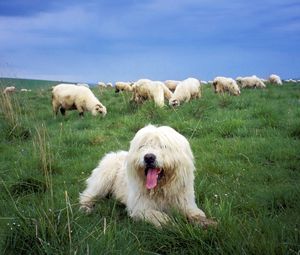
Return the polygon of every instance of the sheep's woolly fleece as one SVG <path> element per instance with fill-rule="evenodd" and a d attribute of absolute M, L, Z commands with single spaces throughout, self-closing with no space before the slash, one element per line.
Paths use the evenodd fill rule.
<path fill-rule="evenodd" d="M 269 78 L 269 82 L 273 84 L 282 85 L 282 81 L 280 77 L 280 76 L 273 74 L 271 74 Z"/>
<path fill-rule="evenodd" d="M 237 96 L 241 94 L 240 90 L 235 80 L 231 79 L 233 78 L 221 77 L 220 76 L 215 78 L 212 84 L 215 93 L 221 93 L 228 92 L 232 95 L 233 95 Z"/>
<path fill-rule="evenodd" d="M 165 98 L 169 100 L 172 96 L 172 92 L 167 88 L 165 84 L 159 81 L 154 81 L 147 79 L 141 79 L 134 83 L 133 88 L 133 95 L 132 99 L 137 103 L 143 103 L 143 101 L 148 100 L 153 100 L 158 107 L 163 107 L 164 105 L 164 100 Z"/>
<path fill-rule="evenodd" d="M 178 83 L 175 90 L 173 94 L 169 100 L 169 105 L 174 106 L 178 106 L 183 102 L 188 102 L 192 99 L 201 97 L 201 93 L 200 84 L 199 80 L 194 78 L 188 78 Z"/>
<path fill-rule="evenodd" d="M 194 174 L 195 168 L 193 155 L 189 143 L 186 138 L 170 127 L 166 126 L 156 127 L 152 125 L 148 125 L 138 131 L 131 142 L 129 151 L 124 151 L 112 152 L 105 155 L 86 182 L 87 186 L 85 190 L 80 195 L 80 199 L 81 209 L 87 212 L 91 212 L 94 207 L 96 200 L 110 194 L 115 198 L 126 205 L 128 213 L 134 220 L 144 220 L 153 224 L 158 227 L 170 221 L 170 214 L 173 209 L 177 210 L 185 216 L 192 222 L 203 226 L 216 225 L 215 221 L 208 219 L 203 211 L 199 209 L 195 202 L 194 185 Z"/>
<path fill-rule="evenodd" d="M 266 88 L 266 86 L 261 79 L 254 75 L 253 76 L 243 77 L 238 77 L 237 76 L 236 81 L 241 88 Z"/>
<path fill-rule="evenodd" d="M 66 110 L 78 110 L 80 115 L 83 116 L 84 111 L 88 111 L 92 113 L 95 117 L 96 115 L 105 116 L 107 112 L 106 108 L 96 97 L 90 89 L 84 86 L 77 86 L 74 84 L 58 84 L 53 88 L 52 93 L 52 105 L 53 111 L 56 115 L 59 109 L 64 116 Z"/>

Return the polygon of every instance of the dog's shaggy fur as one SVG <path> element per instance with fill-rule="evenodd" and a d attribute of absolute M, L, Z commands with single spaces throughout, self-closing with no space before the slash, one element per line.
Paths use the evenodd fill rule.
<path fill-rule="evenodd" d="M 104 197 L 110 193 L 118 200 L 126 205 L 129 215 L 135 219 L 143 219 L 159 227 L 170 220 L 168 214 L 174 209 L 185 215 L 190 220 L 203 226 L 211 225 L 215 225 L 214 221 L 207 219 L 204 212 L 198 208 L 195 202 L 194 188 L 193 184 L 194 180 L 194 158 L 189 144 L 185 137 L 180 134 L 170 127 L 166 126 L 156 127 L 152 125 L 148 125 L 138 131 L 131 142 L 129 152 L 123 151 L 109 153 L 103 158 L 87 180 L 87 188 L 80 195 L 80 200 L 81 208 L 87 212 L 91 211 L 95 202 L 98 198 Z"/>

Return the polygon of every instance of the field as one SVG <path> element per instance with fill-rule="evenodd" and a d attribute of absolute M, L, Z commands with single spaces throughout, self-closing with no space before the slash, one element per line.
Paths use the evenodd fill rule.
<path fill-rule="evenodd" d="M 34 87 L 32 92 L 14 94 L 8 97 L 0 96 L 0 244 L 0 254 L 299 254 L 300 248 L 300 84 L 286 84 L 282 86 L 269 86 L 262 90 L 242 90 L 241 96 L 215 95 L 209 86 L 203 87 L 203 97 L 174 109 L 167 106 L 162 109 L 155 107 L 151 101 L 138 106 L 130 102 L 130 94 L 115 94 L 113 89 L 93 89 L 94 93 L 107 108 L 109 114 L 104 118 L 97 118 L 88 113 L 81 119 L 76 111 L 68 112 L 65 118 L 52 116 L 50 84 Z M 175 224 L 158 229 L 144 222 L 134 222 L 128 217 L 124 206 L 110 198 L 99 201 L 93 213 L 88 216 L 79 211 L 78 197 L 85 187 L 84 182 L 103 155 L 109 151 L 128 150 L 130 141 L 136 132 L 148 123 L 171 126 L 186 137 L 190 143 L 195 157 L 196 171 L 195 188 L 197 204 L 209 216 L 217 220 L 218 228 L 205 230 L 190 224 L 174 211 Z M 1 86 L 7 85 L 2 81 Z"/>

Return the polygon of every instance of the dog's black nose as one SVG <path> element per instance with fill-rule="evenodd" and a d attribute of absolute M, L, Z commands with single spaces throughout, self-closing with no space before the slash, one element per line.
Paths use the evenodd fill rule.
<path fill-rule="evenodd" d="M 150 164 L 155 162 L 156 158 L 156 156 L 155 155 L 151 153 L 147 153 L 146 155 L 145 153 L 144 159 L 145 163 Z"/>

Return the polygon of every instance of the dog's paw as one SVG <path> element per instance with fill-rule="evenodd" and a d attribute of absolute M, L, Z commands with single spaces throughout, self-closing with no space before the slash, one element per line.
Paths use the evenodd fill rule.
<path fill-rule="evenodd" d="M 79 210 L 87 214 L 90 214 L 93 210 L 95 206 L 96 205 L 82 204 L 79 209 L 81 209 Z"/>
<path fill-rule="evenodd" d="M 217 221 L 210 219 L 209 219 L 205 217 L 199 217 L 198 220 L 199 225 L 206 229 L 209 227 L 215 227 L 213 228 L 217 227 L 218 224 Z"/>

